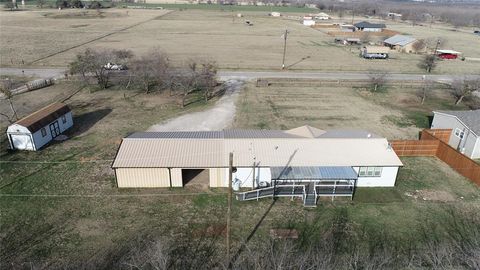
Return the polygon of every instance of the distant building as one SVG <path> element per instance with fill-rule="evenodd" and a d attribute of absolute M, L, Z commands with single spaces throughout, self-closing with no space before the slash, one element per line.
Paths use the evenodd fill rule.
<path fill-rule="evenodd" d="M 402 14 L 391 12 L 390 11 L 387 15 L 389 18 L 394 19 L 398 19 L 402 18 Z"/>
<path fill-rule="evenodd" d="M 387 59 L 389 56 L 390 48 L 382 46 L 366 46 L 361 49 L 361 55 L 363 58 L 370 59 Z"/>
<path fill-rule="evenodd" d="M 343 25 L 340 25 L 340 30 L 343 32 L 354 32 L 356 29 L 354 25 L 345 24 L 341 24 Z"/>
<path fill-rule="evenodd" d="M 315 20 L 311 19 L 305 19 L 304 17 L 302 24 L 303 22 L 303 25 L 307 26 L 311 26 L 315 25 L 316 21 L 315 23 Z"/>
<path fill-rule="evenodd" d="M 280 17 L 281 15 L 281 13 L 279 12 L 271 12 L 269 15 L 273 17 Z"/>
<path fill-rule="evenodd" d="M 357 31 L 373 32 L 381 32 L 387 26 L 384 24 L 376 24 L 365 21 L 360 22 L 355 24 L 354 25 Z"/>
<path fill-rule="evenodd" d="M 329 20 L 330 18 L 331 17 L 327 14 L 322 12 L 321 13 L 315 14 L 313 15 L 314 19 L 319 20 Z"/>
<path fill-rule="evenodd" d="M 7 129 L 7 133 L 10 149 L 36 151 L 51 141 L 65 131 L 73 126 L 73 120 L 71 111 L 67 105 L 60 103 L 54 103 L 19 120 L 11 125 Z"/>
<path fill-rule="evenodd" d="M 358 38 L 335 38 L 335 43 L 343 44 L 344 45 L 357 45 L 361 43 L 361 40 Z"/>
<path fill-rule="evenodd" d="M 480 158 L 480 108 L 479 110 L 463 111 L 433 111 L 434 116 L 431 127 L 433 129 L 453 129 L 448 143 L 451 146 L 472 159 Z"/>
<path fill-rule="evenodd" d="M 392 49 L 397 51 L 411 53 L 415 51 L 414 49 L 414 45 L 418 40 L 410 36 L 402 35 L 396 35 L 384 40 L 384 45 Z"/>

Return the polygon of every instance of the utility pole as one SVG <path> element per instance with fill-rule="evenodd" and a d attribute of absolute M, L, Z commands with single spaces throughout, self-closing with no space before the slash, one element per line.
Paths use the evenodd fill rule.
<path fill-rule="evenodd" d="M 285 69 L 285 63 L 286 51 L 287 39 L 288 33 L 289 33 L 287 29 L 286 28 L 284 35 L 283 33 L 284 41 L 284 46 L 283 55 L 282 66 L 282 70 Z"/>
<path fill-rule="evenodd" d="M 440 43 L 440 39 L 437 39 L 436 46 L 435 45 L 434 55 L 438 54 L 437 53 L 438 47 Z"/>
<path fill-rule="evenodd" d="M 226 238 L 227 258 L 227 265 L 230 265 L 230 236 L 231 216 L 232 195 L 232 183 L 233 163 L 233 154 L 234 153 L 230 152 L 229 157 L 229 168 L 228 191 L 227 212 L 227 217 Z"/>
<path fill-rule="evenodd" d="M 353 25 L 354 24 L 354 20 L 355 12 L 356 11 L 352 10 L 352 20 L 351 24 Z"/>

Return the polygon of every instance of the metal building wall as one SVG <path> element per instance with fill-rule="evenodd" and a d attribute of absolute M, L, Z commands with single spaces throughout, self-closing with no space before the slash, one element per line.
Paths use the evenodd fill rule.
<path fill-rule="evenodd" d="M 182 170 L 181 168 L 172 168 L 170 169 L 171 171 L 172 183 L 172 187 L 183 187 Z"/>
<path fill-rule="evenodd" d="M 156 187 L 170 187 L 170 183 L 169 172 L 167 168 L 115 168 L 117 183 L 119 188 L 136 188 L 147 187 L 151 188 Z M 181 175 L 180 178 L 181 181 Z"/>
<path fill-rule="evenodd" d="M 227 178 L 228 174 L 228 169 L 222 168 L 211 168 L 209 169 L 209 173 L 210 181 L 209 179 L 210 185 L 210 187 L 224 187 L 228 186 Z"/>

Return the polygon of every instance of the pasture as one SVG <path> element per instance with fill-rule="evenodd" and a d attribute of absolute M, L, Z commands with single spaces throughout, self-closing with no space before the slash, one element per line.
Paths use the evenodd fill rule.
<path fill-rule="evenodd" d="M 285 13 L 284 17 L 279 18 L 269 17 L 267 11 L 245 11 L 242 18 L 236 18 L 237 11 L 197 9 L 177 9 L 173 11 L 145 9 L 124 9 L 118 8 L 99 11 L 67 10 L 44 10 L 13 12 L 1 11 L 1 27 L 0 56 L 1 66 L 22 66 L 22 59 L 25 66 L 67 66 L 77 53 L 88 47 L 101 48 L 129 49 L 140 55 L 156 49 L 166 52 L 178 63 L 193 58 L 202 58 L 215 60 L 221 69 L 277 70 L 281 68 L 283 49 L 283 31 L 289 30 L 286 58 L 286 65 L 292 70 L 351 71 L 384 70 L 401 73 L 423 73 L 416 65 L 423 56 L 393 53 L 390 60 L 367 60 L 360 58 L 358 48 L 334 45 L 332 37 L 318 30 L 303 26 L 298 19 L 304 13 Z M 396 22 L 387 22 L 390 29 L 412 34 L 417 38 L 441 37 L 447 40 L 447 47 L 464 52 L 464 56 L 476 58 L 480 57 L 480 48 L 473 45 L 478 37 L 462 31 L 451 31 L 442 27 L 412 26 Z M 440 62 L 434 73 L 457 74 L 480 72 L 480 62 L 453 60 Z M 253 26 L 246 26 L 245 20 L 251 21 Z M 334 21 L 349 21 L 346 19 L 337 19 Z"/>

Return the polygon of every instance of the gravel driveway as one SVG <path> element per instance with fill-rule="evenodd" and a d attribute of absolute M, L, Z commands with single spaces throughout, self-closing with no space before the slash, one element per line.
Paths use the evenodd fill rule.
<path fill-rule="evenodd" d="M 236 101 L 243 86 L 244 82 L 237 80 L 229 80 L 224 83 L 227 89 L 224 95 L 218 100 L 213 108 L 204 111 L 187 114 L 166 121 L 166 122 L 151 126 L 147 131 L 199 131 L 220 130 L 228 128 L 234 120 L 236 108 Z"/>

